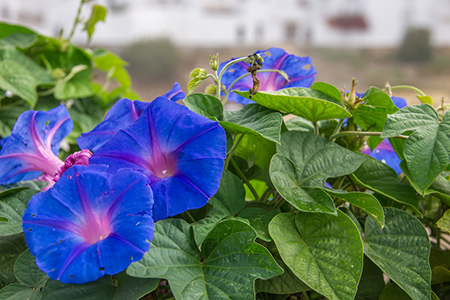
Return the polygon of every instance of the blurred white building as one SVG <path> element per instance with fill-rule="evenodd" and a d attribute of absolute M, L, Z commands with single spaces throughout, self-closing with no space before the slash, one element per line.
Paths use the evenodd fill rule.
<path fill-rule="evenodd" d="M 225 46 L 234 47 L 241 46 L 284 45 L 288 44 L 298 46 L 307 45 L 321 47 L 352 47 L 371 48 L 398 47 L 408 27 L 416 27 L 429 29 L 433 46 L 450 46 L 450 0 L 99 0 L 91 2 L 102 4 L 108 7 L 108 15 L 105 23 L 98 23 L 92 43 L 111 46 L 128 44 L 138 40 L 162 37 L 167 37 L 180 46 L 220 47 Z M 32 27 L 40 33 L 48 35 L 57 35 L 62 26 L 67 36 L 71 28 L 79 2 L 78 0 L 0 0 L 0 20 Z M 86 35 L 78 28 L 73 41 L 83 44 L 86 42 Z M 89 14 L 89 5 L 86 5 L 82 15 L 85 20 Z"/>

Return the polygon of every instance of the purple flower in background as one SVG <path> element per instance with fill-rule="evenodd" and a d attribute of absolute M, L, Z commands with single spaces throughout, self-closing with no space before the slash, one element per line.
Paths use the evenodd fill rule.
<path fill-rule="evenodd" d="M 119 132 L 94 153 L 89 164 L 108 164 L 111 172 L 124 167 L 139 171 L 146 175 L 150 180 L 155 202 L 153 210 L 153 216 L 155 221 L 167 218 L 188 210 L 204 206 L 210 197 L 218 190 L 226 156 L 226 139 L 224 130 L 218 123 L 210 120 L 191 111 L 187 107 L 174 103 L 163 97 L 157 97 L 134 123 Z"/>
<path fill-rule="evenodd" d="M 73 123 L 64 104 L 46 112 L 42 111 L 26 111 L 20 115 L 13 129 L 12 133 L 7 139 L 0 152 L 0 184 L 14 183 L 23 180 L 29 180 L 38 178 L 48 182 L 53 182 L 52 178 L 56 171 L 64 164 L 58 157 L 60 141 L 70 133 L 73 127 Z"/>
<path fill-rule="evenodd" d="M 23 216 L 23 229 L 31 254 L 35 256 L 38 267 L 51 278 L 66 283 L 83 283 L 94 280 L 107 274 L 116 274 L 127 268 L 132 262 L 139 261 L 148 250 L 153 236 L 154 224 L 151 214 L 153 200 L 148 178 L 140 173 L 127 169 L 118 170 L 115 174 L 109 175 L 107 166 L 74 166 L 67 170 L 50 190 L 33 195 Z"/>
<path fill-rule="evenodd" d="M 381 161 L 389 166 L 395 170 L 398 174 L 402 173 L 400 166 L 401 159 L 398 157 L 388 139 L 384 139 L 372 152 L 367 145 L 363 147 L 362 152 L 375 158 Z M 400 97 L 396 97 L 392 96 L 391 98 L 395 105 L 400 109 L 408 105 L 405 99 Z"/>
<path fill-rule="evenodd" d="M 290 54 L 279 48 L 271 48 L 266 51 L 262 50 L 255 52 L 261 54 L 267 52 L 267 56 L 263 56 L 264 60 L 262 69 L 272 69 L 283 70 L 289 77 L 290 81 L 288 83 L 284 77 L 277 73 L 273 72 L 259 72 L 257 76 L 261 83 L 259 91 L 276 91 L 280 89 L 292 87 L 310 87 L 315 78 L 316 71 L 312 65 L 312 61 L 310 57 L 300 57 Z M 249 65 L 244 62 L 240 62 L 233 65 L 226 70 L 222 78 L 222 83 L 227 87 L 240 76 L 248 73 L 247 69 Z M 248 91 L 253 85 L 252 76 L 246 76 L 233 85 L 233 89 Z M 243 104 L 253 103 L 253 101 L 240 96 L 234 93 L 230 93 L 228 100 Z M 220 64 L 219 71 L 226 65 L 229 61 Z"/>
<path fill-rule="evenodd" d="M 120 129 L 124 128 L 134 122 L 140 115 L 150 104 L 149 102 L 133 101 L 125 98 L 116 102 L 116 103 L 107 114 L 103 122 L 99 124 L 92 130 L 86 133 L 82 133 L 80 137 L 77 138 L 77 143 L 81 149 L 88 149 L 95 151 L 103 145 L 108 140 L 116 134 Z M 176 101 L 185 98 L 185 94 L 181 89 L 180 85 L 176 82 L 173 88 L 163 96 L 172 101 Z"/>

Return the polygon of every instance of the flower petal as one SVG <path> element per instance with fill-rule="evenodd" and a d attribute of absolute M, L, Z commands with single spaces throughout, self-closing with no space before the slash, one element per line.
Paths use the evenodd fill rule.
<path fill-rule="evenodd" d="M 66 108 L 62 105 L 46 112 L 42 111 L 27 111 L 20 115 L 13 129 L 12 133 L 4 145 L 0 152 L 0 184 L 13 183 L 23 180 L 35 179 L 43 172 L 48 175 L 53 175 L 63 163 L 57 156 L 59 152 L 59 142 L 70 133 L 73 127 L 73 123 Z"/>
<path fill-rule="evenodd" d="M 310 57 L 299 57 L 288 53 L 282 49 L 272 47 L 266 51 L 260 50 L 256 52 L 264 57 L 264 61 L 262 69 L 270 69 L 283 70 L 289 77 L 290 81 L 286 82 L 285 78 L 279 74 L 274 72 L 266 72 L 258 73 L 258 78 L 261 82 L 260 91 L 275 91 L 283 88 L 294 87 L 310 87 L 315 78 L 316 70 L 312 65 L 312 61 Z M 240 62 L 233 65 L 226 70 L 222 78 L 222 83 L 227 87 L 233 83 L 238 77 L 247 73 L 248 63 Z M 253 84 L 251 76 L 246 76 L 233 85 L 232 89 L 245 90 L 252 88 Z M 243 104 L 252 103 L 253 101 L 249 100 L 234 93 L 230 93 L 228 100 Z M 227 61 L 220 64 L 219 73 L 226 64 L 230 61 Z M 266 52 L 268 54 L 264 56 L 265 51 Z"/>
<path fill-rule="evenodd" d="M 131 168 L 144 174 L 150 179 L 155 201 L 154 214 L 154 220 L 160 220 L 177 214 L 189 209 L 197 208 L 205 205 L 207 201 L 218 189 L 226 155 L 226 140 L 224 130 L 217 123 L 195 113 L 184 106 L 174 103 L 163 97 L 159 97 L 152 102 L 147 110 L 143 112 L 140 118 L 123 130 L 97 150 L 90 160 L 90 164 L 109 164 L 111 172 L 124 167 Z"/>
<path fill-rule="evenodd" d="M 172 101 L 176 102 L 177 101 L 185 98 L 186 96 L 186 95 L 182 90 L 178 82 L 175 82 L 174 86 L 173 87 L 170 91 L 163 95 L 163 97 L 165 97 Z"/>
<path fill-rule="evenodd" d="M 401 160 L 395 152 L 390 143 L 388 139 L 384 139 L 372 152 L 369 147 L 365 147 L 362 152 L 371 156 L 380 161 L 381 161 L 389 166 L 397 172 L 397 174 L 403 173 L 400 167 Z"/>
<path fill-rule="evenodd" d="M 149 242 L 153 236 L 154 224 L 151 214 L 153 202 L 148 178 L 129 169 L 121 169 L 111 176 L 106 166 L 85 166 L 77 165 L 68 169 L 55 184 L 53 188 L 32 197 L 23 216 L 23 228 L 30 251 L 36 258 L 37 265 L 53 279 L 60 280 L 64 283 L 83 283 L 94 280 L 106 274 L 115 274 L 125 269 L 130 263 L 141 259 L 150 246 Z"/>

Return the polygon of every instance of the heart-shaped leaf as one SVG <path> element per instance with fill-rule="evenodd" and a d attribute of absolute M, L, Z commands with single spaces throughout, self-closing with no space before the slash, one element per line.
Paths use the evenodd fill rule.
<path fill-rule="evenodd" d="M 27 286 L 31 287 L 36 288 L 43 286 L 48 279 L 48 276 L 38 268 L 35 261 L 35 257 L 31 254 L 29 250 L 25 250 L 20 256 L 17 260 L 14 265 L 14 274 L 20 283 Z"/>
<path fill-rule="evenodd" d="M 19 256 L 27 249 L 27 247 L 23 233 L 11 236 L 0 236 L 0 282 L 5 286 L 16 281 L 14 274 L 14 265 Z"/>
<path fill-rule="evenodd" d="M 32 107 L 36 104 L 38 97 L 36 90 L 38 82 L 28 70 L 24 66 L 19 63 L 15 61 L 9 60 L 4 61 L 0 62 L 0 89 L 12 92 L 12 94 L 17 96 L 28 102 Z"/>
<path fill-rule="evenodd" d="M 382 138 L 393 137 L 401 134 L 409 130 L 414 130 L 405 143 L 403 151 L 408 168 L 417 185 L 418 192 L 424 196 L 426 190 L 433 182 L 436 178 L 447 166 L 450 162 L 450 112 L 446 112 L 441 122 L 434 108 L 427 104 L 423 104 L 405 107 L 387 118 L 382 136 Z"/>
<path fill-rule="evenodd" d="M 5 300 L 16 300 L 20 299 L 33 300 L 40 300 L 41 298 L 41 294 L 38 289 L 34 289 L 28 286 L 20 284 L 11 284 L 0 290 L 0 299 Z"/>
<path fill-rule="evenodd" d="M 251 226 L 257 233 L 259 239 L 269 242 L 272 240 L 268 232 L 268 225 L 275 215 L 276 216 L 279 212 L 275 209 L 268 211 L 262 208 L 258 208 L 245 208 L 239 215 L 239 217 L 243 218 L 248 220 Z"/>
<path fill-rule="evenodd" d="M 202 252 L 200 252 L 194 241 L 192 227 L 184 221 L 179 219 L 170 219 L 157 222 L 155 226 L 155 234 L 149 250 L 141 261 L 131 264 L 127 271 L 133 277 L 164 278 L 168 280 L 175 298 L 180 299 L 255 299 L 254 282 L 256 278 L 267 279 L 280 275 L 283 271 L 276 263 L 268 251 L 262 246 L 254 242 L 256 234 L 252 228 L 243 222 L 232 220 L 228 220 L 218 223 L 202 244 Z"/>
<path fill-rule="evenodd" d="M 316 122 L 320 120 L 333 119 L 339 118 L 338 119 L 351 117 L 351 115 L 342 105 L 340 101 L 323 93 L 318 90 L 306 88 L 287 88 L 272 92 L 262 91 L 254 95 L 251 100 L 272 109 L 281 111 L 299 116 L 311 121 Z M 249 99 L 250 92 L 235 91 L 234 92 Z"/>
<path fill-rule="evenodd" d="M 366 256 L 364 256 L 364 262 L 363 273 L 360 282 L 358 286 L 358 291 L 355 300 L 378 300 L 385 287 L 383 272 Z"/>
<path fill-rule="evenodd" d="M 450 232 L 450 209 L 444 213 L 444 214 L 436 223 L 436 224 L 440 229 L 445 231 Z"/>
<path fill-rule="evenodd" d="M 311 89 L 317 90 L 333 98 L 338 101 L 342 104 L 342 94 L 339 89 L 332 85 L 324 82 L 315 82 L 315 83 L 311 85 Z"/>
<path fill-rule="evenodd" d="M 365 225 L 364 251 L 367 256 L 392 280 L 398 285 L 415 300 L 429 300 L 431 296 L 431 271 L 429 262 L 429 258 L 431 247 L 427 232 L 419 220 L 410 214 L 394 208 L 384 208 L 386 222 L 385 226 L 382 230 L 371 217 L 367 219 Z"/>
<path fill-rule="evenodd" d="M 322 214 L 299 213 L 295 216 L 287 213 L 277 215 L 269 225 L 269 231 L 276 245 L 283 260 L 296 276 L 314 290 L 332 300 L 353 300 L 356 294 L 363 267 L 363 246 L 359 232 L 356 226 L 350 218 L 340 211 L 337 216 Z"/>
<path fill-rule="evenodd" d="M 200 93 L 195 93 L 187 96 L 183 101 L 188 108 L 196 113 L 209 118 L 215 118 L 218 120 L 223 120 L 223 108 L 222 104 L 219 99 L 213 96 Z"/>

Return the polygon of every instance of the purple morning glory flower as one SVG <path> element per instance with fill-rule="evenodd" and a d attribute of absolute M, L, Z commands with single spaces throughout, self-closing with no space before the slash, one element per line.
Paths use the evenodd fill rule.
<path fill-rule="evenodd" d="M 67 170 L 50 190 L 33 195 L 23 216 L 23 229 L 31 254 L 35 256 L 38 267 L 51 278 L 66 283 L 83 283 L 94 280 L 107 274 L 115 274 L 124 270 L 133 262 L 140 260 L 149 248 L 153 236 L 154 224 L 151 214 L 153 200 L 148 178 L 140 173 L 127 169 L 118 170 L 114 175 L 109 174 L 107 166 L 74 166 Z"/>
<path fill-rule="evenodd" d="M 73 123 L 64 104 L 46 112 L 42 111 L 26 111 L 20 115 L 13 129 L 11 134 L 3 146 L 0 152 L 0 184 L 14 183 L 23 180 L 31 180 L 39 177 L 42 180 L 51 182 L 54 174 L 63 163 L 58 157 L 60 141 L 70 133 L 73 127 Z"/>
<path fill-rule="evenodd" d="M 155 221 L 176 215 L 187 210 L 201 207 L 205 205 L 210 197 L 218 190 L 226 156 L 226 139 L 224 130 L 218 123 L 210 120 L 191 111 L 186 107 L 170 101 L 163 97 L 157 97 L 134 123 L 119 132 L 94 153 L 89 164 L 109 164 L 111 172 L 124 167 L 143 172 L 150 180 L 155 202 L 152 214 Z"/>
<path fill-rule="evenodd" d="M 272 69 L 283 70 L 289 77 L 290 81 L 288 83 L 284 77 L 277 73 L 273 72 L 264 72 L 257 75 L 261 83 L 259 91 L 276 91 L 280 89 L 292 87 L 310 87 L 315 78 L 316 71 L 312 65 L 312 61 L 310 57 L 299 57 L 288 53 L 282 49 L 273 47 L 267 50 L 260 50 L 255 53 L 261 54 L 268 51 L 267 56 L 263 56 L 264 60 L 262 69 Z M 240 76 L 248 73 L 247 68 L 250 65 L 244 62 L 240 62 L 233 65 L 226 70 L 222 78 L 222 83 L 227 87 Z M 243 90 L 248 91 L 253 85 L 252 76 L 246 76 L 235 84 L 232 89 Z M 253 103 L 253 101 L 240 96 L 234 93 L 230 93 L 228 100 L 243 104 Z M 219 71 L 226 65 L 229 61 L 220 64 Z"/>
<path fill-rule="evenodd" d="M 363 147 L 362 152 L 375 158 L 385 163 L 392 168 L 399 174 L 403 172 L 400 167 L 401 160 L 395 152 L 390 143 L 388 139 L 384 139 L 372 152 L 367 145 Z M 391 98 L 395 105 L 400 109 L 408 105 L 405 99 L 400 97 L 396 97 L 392 96 Z"/>
<path fill-rule="evenodd" d="M 143 102 L 135 100 L 133 101 L 125 98 L 116 102 L 116 103 L 107 114 L 103 122 L 99 124 L 91 131 L 86 133 L 82 133 L 80 137 L 77 138 L 77 143 L 81 149 L 88 149 L 95 151 L 103 145 L 108 140 L 117 133 L 120 129 L 124 128 L 134 122 L 140 115 L 150 104 L 149 102 Z M 172 101 L 176 101 L 185 98 L 185 94 L 181 89 L 180 85 L 176 82 L 173 88 L 163 96 Z"/>

